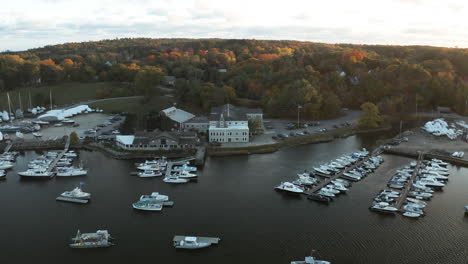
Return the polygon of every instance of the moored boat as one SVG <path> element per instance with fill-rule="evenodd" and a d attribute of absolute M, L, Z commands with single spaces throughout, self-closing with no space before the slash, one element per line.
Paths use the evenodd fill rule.
<path fill-rule="evenodd" d="M 72 248 L 93 248 L 108 247 L 114 245 L 114 244 L 108 241 L 112 238 L 107 230 L 98 230 L 94 233 L 82 233 L 78 230 L 76 235 L 73 239 L 72 237 L 72 243 L 68 245 Z"/>

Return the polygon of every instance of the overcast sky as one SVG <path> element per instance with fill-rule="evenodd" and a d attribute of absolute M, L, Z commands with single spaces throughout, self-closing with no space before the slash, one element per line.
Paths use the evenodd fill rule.
<path fill-rule="evenodd" d="M 0 9 L 0 51 L 9 50 L 21 50 L 53 44 L 124 37 L 141 37 L 164 38 L 168 37 L 286 39 L 333 43 L 428 45 L 454 47 L 468 47 L 468 3 L 463 0 L 350 0 L 201 0 L 8 0 L 2 2 Z"/>

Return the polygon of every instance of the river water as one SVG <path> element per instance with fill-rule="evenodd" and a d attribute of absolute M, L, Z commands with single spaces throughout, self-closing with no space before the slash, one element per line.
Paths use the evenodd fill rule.
<path fill-rule="evenodd" d="M 468 178 L 466 169 L 452 166 L 450 180 L 442 192 L 438 192 L 426 208 L 427 216 L 416 220 L 399 216 L 386 216 L 369 211 L 368 207 L 378 190 L 383 189 L 395 169 L 408 163 L 409 159 L 393 156 L 384 156 L 385 162 L 377 172 L 353 185 L 346 195 L 342 195 L 328 206 L 308 200 L 304 197 L 293 197 L 274 191 L 273 187 L 282 181 L 290 179 L 302 170 L 364 147 L 373 148 L 376 136 L 367 135 L 362 137 L 354 136 L 327 143 L 288 148 L 271 154 L 214 158 L 208 158 L 197 182 L 180 185 L 165 184 L 161 178 L 143 179 L 129 175 L 134 170 L 133 161 L 114 160 L 98 152 L 80 151 L 80 158 L 89 170 L 88 176 L 79 178 L 56 178 L 44 181 L 22 181 L 14 171 L 26 169 L 27 162 L 39 154 L 34 152 L 27 152 L 19 156 L 16 168 L 7 175 L 7 180 L 0 182 L 0 235 L 1 263 L 200 263 L 208 264 L 283 263 L 301 259 L 315 248 L 321 257 L 335 264 L 365 263 L 468 263 L 468 248 L 465 243 L 468 237 L 468 218 L 464 217 L 463 207 L 468 200 Z M 74 250 L 68 248 L 69 239 L 78 229 L 84 232 L 107 228 L 116 239 L 116 246 L 104 249 Z M 173 249 L 171 240 L 174 235 L 220 236 L 222 240 L 219 245 L 198 251 L 186 251 Z M 161 212 L 140 212 L 132 209 L 131 204 L 141 196 L 154 191 L 169 195 L 175 203 L 174 208 L 166 208 Z M 55 198 L 63 191 L 70 190 L 81 182 L 85 182 L 83 189 L 92 193 L 92 203 L 84 205 L 56 202 Z"/>

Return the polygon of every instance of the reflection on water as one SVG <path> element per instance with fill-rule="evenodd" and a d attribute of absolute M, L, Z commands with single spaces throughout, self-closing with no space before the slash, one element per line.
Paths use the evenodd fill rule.
<path fill-rule="evenodd" d="M 1 216 L 0 221 L 0 247 L 3 252 L 0 257 L 6 263 L 29 263 L 46 260 L 50 263 L 76 262 L 97 263 L 126 263 L 134 260 L 161 263 L 287 263 L 294 259 L 301 259 L 313 249 L 317 249 L 322 258 L 338 263 L 466 263 L 468 254 L 465 242 L 468 235 L 468 218 L 464 217 L 463 208 L 468 200 L 468 180 L 466 168 L 451 167 L 450 179 L 443 192 L 436 193 L 426 209 L 428 215 L 415 221 L 398 215 L 393 217 L 385 216 L 369 211 L 368 207 L 376 193 L 385 187 L 387 181 L 396 168 L 408 163 L 409 159 L 393 156 L 385 156 L 385 162 L 376 173 L 353 185 L 346 195 L 341 196 L 327 206 L 301 197 L 293 197 L 274 191 L 273 187 L 280 182 L 291 178 L 298 172 L 363 147 L 372 148 L 376 137 L 367 135 L 363 137 L 351 137 L 327 143 L 289 148 L 270 154 L 215 158 L 209 158 L 197 182 L 183 185 L 164 184 L 161 178 L 141 179 L 131 175 L 134 161 L 122 161 L 111 159 L 98 152 L 80 151 L 80 157 L 90 170 L 88 176 L 68 179 L 53 179 L 46 181 L 23 181 L 13 172 L 8 173 L 6 181 L 0 183 Z M 91 231 L 107 228 L 116 239 L 116 247 L 100 250 L 72 250 L 67 247 L 68 240 L 78 230 Z M 130 205 L 142 194 L 154 191 L 169 195 L 175 203 L 174 208 L 164 208 L 163 212 L 147 213 L 133 210 Z M 171 241 L 174 235 L 193 235 L 218 236 L 223 239 L 218 246 L 198 251 L 181 251 L 173 249 Z M 90 204 L 84 205 L 55 202 L 55 196 L 78 185 L 81 180 L 85 182 L 84 190 L 91 193 L 93 198 Z M 18 159 L 17 171 L 25 169 L 28 161 L 38 155 L 33 152 L 27 152 Z"/>

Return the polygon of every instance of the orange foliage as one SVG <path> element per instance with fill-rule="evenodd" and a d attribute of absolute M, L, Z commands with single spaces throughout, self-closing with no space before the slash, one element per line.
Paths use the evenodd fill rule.
<path fill-rule="evenodd" d="M 348 52 L 347 52 L 343 54 L 343 63 L 349 62 L 354 63 L 362 61 L 365 57 L 366 57 L 364 53 L 358 50 L 353 50 Z"/>
<path fill-rule="evenodd" d="M 264 61 L 270 61 L 278 59 L 280 56 L 278 54 L 274 54 L 268 53 L 270 54 L 258 54 L 257 57 L 259 60 Z"/>
<path fill-rule="evenodd" d="M 150 55 L 146 57 L 146 61 L 149 63 L 150 62 L 155 62 L 156 60 L 156 56 L 154 55 Z"/>
<path fill-rule="evenodd" d="M 56 65 L 54 61 L 50 59 L 45 59 L 47 60 L 42 60 L 38 63 L 45 65 L 55 66 Z"/>
<path fill-rule="evenodd" d="M 64 59 L 61 63 L 61 65 L 65 67 L 72 66 L 74 65 L 74 63 L 71 59 L 68 58 Z"/>

